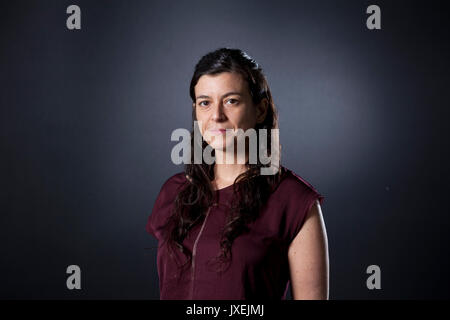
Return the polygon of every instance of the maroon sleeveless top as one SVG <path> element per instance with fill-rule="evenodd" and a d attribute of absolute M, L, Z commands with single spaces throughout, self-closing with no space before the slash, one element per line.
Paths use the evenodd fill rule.
<path fill-rule="evenodd" d="M 306 215 L 317 199 L 322 204 L 324 197 L 315 190 L 312 185 L 288 169 L 281 167 L 284 172 L 283 178 L 261 211 L 259 217 L 248 225 L 249 231 L 235 238 L 231 248 L 232 260 L 225 272 L 217 273 L 216 269 L 217 265 L 208 263 L 209 259 L 217 256 L 221 250 L 219 241 L 233 194 L 233 185 L 217 190 L 217 205 L 210 208 L 202 222 L 195 225 L 184 240 L 183 245 L 192 252 L 192 263 L 178 280 L 178 266 L 168 254 L 168 250 L 165 245 L 161 245 L 163 226 L 172 209 L 175 197 L 184 184 L 188 182 L 184 172 L 173 175 L 163 184 L 147 222 L 146 231 L 158 240 L 157 265 L 159 279 L 160 299 L 228 300 L 247 300 L 256 299 L 275 300 L 286 299 L 286 294 L 289 287 L 290 276 L 287 252 L 290 244 L 302 227 Z M 186 262 L 184 254 L 176 250 L 179 261 Z"/>

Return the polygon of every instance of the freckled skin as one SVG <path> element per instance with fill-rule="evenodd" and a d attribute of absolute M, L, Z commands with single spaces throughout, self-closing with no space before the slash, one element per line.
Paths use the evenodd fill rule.
<path fill-rule="evenodd" d="M 251 95 L 247 83 L 239 73 L 224 72 L 216 75 L 204 75 L 200 77 L 194 89 L 195 93 L 197 99 L 194 104 L 197 121 L 202 122 L 200 130 L 205 140 L 216 150 L 221 150 L 226 151 L 226 146 L 233 142 L 222 138 L 222 144 L 208 134 L 207 130 L 212 128 L 239 129 L 245 130 L 256 127 L 257 122 L 263 121 L 266 113 L 267 105 L 267 100 L 263 98 L 263 102 L 256 106 L 253 104 Z M 235 94 L 223 97 L 223 95 L 230 92 L 237 92 L 241 95 Z M 203 95 L 210 97 L 208 98 L 197 98 Z"/>
<path fill-rule="evenodd" d="M 290 270 L 292 294 L 294 300 L 325 300 L 329 299 L 329 267 L 328 240 L 320 204 L 317 200 L 306 216 L 304 225 L 292 242 L 288 251 L 288 258 Z"/>
<path fill-rule="evenodd" d="M 224 135 L 210 132 L 209 129 L 241 129 L 245 130 L 255 127 L 257 123 L 263 122 L 267 112 L 268 103 L 264 98 L 258 106 L 253 104 L 247 82 L 237 73 L 224 72 L 216 75 L 204 75 L 200 77 L 194 89 L 196 100 L 193 105 L 197 121 L 201 122 L 200 130 L 205 141 L 215 149 L 216 157 L 223 157 L 229 147 L 234 141 Z M 303 227 L 289 247 L 288 257 L 291 276 L 292 295 L 294 299 L 328 299 L 329 281 L 328 242 L 320 205 L 318 202 L 311 209 L 306 219 Z M 234 179 L 237 175 L 236 171 L 229 170 L 232 174 L 219 176 L 217 173 L 215 183 L 218 188 L 227 186 L 233 183 Z M 241 94 L 224 95 L 230 92 L 237 92 Z"/>
<path fill-rule="evenodd" d="M 253 102 L 247 81 L 243 78 L 241 74 L 233 72 L 224 72 L 214 75 L 202 75 L 194 88 L 196 100 L 194 104 L 196 119 L 199 123 L 200 127 L 200 131 L 204 139 L 215 151 L 216 162 L 215 169 L 215 181 L 212 181 L 216 188 L 222 188 L 231 185 L 242 170 L 245 170 L 243 164 L 237 164 L 237 136 L 233 137 L 229 132 L 225 134 L 211 131 L 211 129 L 228 129 L 235 130 L 242 129 L 244 132 L 251 128 L 255 128 L 257 123 L 263 122 L 266 116 L 268 107 L 268 101 L 265 97 L 256 106 Z M 225 164 L 225 157 L 236 160 L 234 164 Z M 248 151 L 244 156 L 248 159 Z M 234 153 L 231 146 L 234 144 Z"/>

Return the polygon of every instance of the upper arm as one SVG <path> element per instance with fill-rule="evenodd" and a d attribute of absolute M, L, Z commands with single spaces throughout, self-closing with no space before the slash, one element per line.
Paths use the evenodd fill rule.
<path fill-rule="evenodd" d="M 317 199 L 307 214 L 303 226 L 290 245 L 288 251 L 288 256 L 291 280 L 292 296 L 294 300 L 305 299 L 311 300 L 314 299 L 329 299 L 329 270 L 328 241 L 320 204 Z"/>

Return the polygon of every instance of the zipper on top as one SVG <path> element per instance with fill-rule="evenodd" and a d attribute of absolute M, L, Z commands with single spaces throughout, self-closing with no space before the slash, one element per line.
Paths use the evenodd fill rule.
<path fill-rule="evenodd" d="M 195 272 L 195 260 L 196 252 L 198 241 L 202 233 L 204 228 L 211 209 L 211 207 L 209 207 L 204 220 L 202 224 L 201 228 L 195 240 L 193 247 L 192 255 L 191 278 L 191 286 L 190 299 L 193 299 L 194 288 Z M 217 206 L 217 204 L 213 204 L 213 206 Z"/>

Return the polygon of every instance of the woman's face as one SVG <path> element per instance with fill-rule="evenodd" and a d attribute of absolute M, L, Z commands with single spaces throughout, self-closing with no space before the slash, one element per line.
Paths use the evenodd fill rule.
<path fill-rule="evenodd" d="M 199 122 L 201 134 L 206 142 L 213 148 L 225 151 L 226 147 L 234 142 L 233 137 L 225 135 L 225 129 L 242 129 L 245 131 L 250 128 L 255 128 L 256 123 L 263 122 L 267 108 L 267 99 L 263 99 L 263 101 L 256 106 L 253 104 L 251 95 L 247 83 L 239 73 L 231 72 L 225 72 L 213 75 L 204 75 L 200 77 L 194 89 L 196 101 L 193 105 L 195 108 L 196 117 Z"/>

